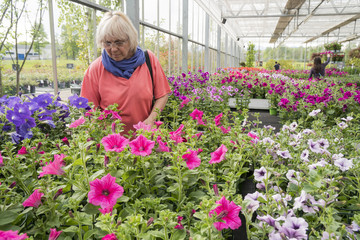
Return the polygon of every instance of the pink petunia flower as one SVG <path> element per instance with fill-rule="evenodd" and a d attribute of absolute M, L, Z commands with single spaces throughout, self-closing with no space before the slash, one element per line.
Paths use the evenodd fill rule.
<path fill-rule="evenodd" d="M 116 183 L 115 182 L 116 178 L 111 176 L 112 175 L 108 174 L 101 179 L 94 179 L 96 180 L 90 182 L 90 192 L 88 193 L 88 197 L 89 203 L 90 203 L 97 206 L 100 205 L 102 209 L 113 207 L 116 203 L 118 198 L 120 198 L 123 194 L 124 190 L 121 186 Z"/>
<path fill-rule="evenodd" d="M 28 153 L 25 146 L 22 146 L 20 150 L 19 149 L 18 154 L 23 155 L 28 154 Z"/>
<path fill-rule="evenodd" d="M 108 234 L 101 239 L 103 240 L 118 240 L 115 234 L 113 232 L 112 234 Z"/>
<path fill-rule="evenodd" d="M 158 149 L 155 151 L 160 152 L 170 152 L 170 148 L 168 147 L 166 142 L 162 142 L 162 140 L 161 136 L 158 136 L 156 140 L 159 145 Z"/>
<path fill-rule="evenodd" d="M 152 130 L 152 126 L 144 123 L 140 121 L 135 125 L 132 126 L 137 130 L 143 129 L 147 131 L 151 131 Z"/>
<path fill-rule="evenodd" d="M 223 115 L 223 113 L 221 113 L 215 117 L 214 122 L 215 120 L 215 125 L 218 126 L 221 124 L 220 122 Z"/>
<path fill-rule="evenodd" d="M 112 215 L 113 207 L 111 206 L 112 207 L 103 208 L 99 208 L 99 211 L 104 215 L 108 214 L 106 213 L 110 213 L 110 215 Z"/>
<path fill-rule="evenodd" d="M 211 164 L 215 163 L 219 163 L 225 159 L 225 155 L 228 150 L 225 145 L 222 144 L 217 150 L 211 153 L 211 160 L 208 162 Z"/>
<path fill-rule="evenodd" d="M 79 118 L 80 119 L 74 121 L 74 122 L 69 125 L 69 128 L 76 128 L 81 125 L 85 123 L 85 121 L 84 117 L 83 117 Z"/>
<path fill-rule="evenodd" d="M 158 128 L 164 123 L 161 121 L 155 121 L 155 124 L 157 127 Z"/>
<path fill-rule="evenodd" d="M 182 123 L 177 130 L 173 132 L 168 133 L 170 134 L 170 139 L 174 141 L 176 142 L 174 143 L 179 143 L 183 142 L 183 138 L 181 137 L 182 131 L 184 127 L 184 126 Z"/>
<path fill-rule="evenodd" d="M 39 178 L 44 176 L 45 175 L 63 175 L 65 172 L 61 167 L 65 166 L 65 162 L 62 160 L 67 156 L 63 154 L 60 155 L 56 154 L 54 156 L 54 161 L 49 163 L 45 166 L 42 167 L 42 171 L 39 175 Z"/>
<path fill-rule="evenodd" d="M 18 231 L 11 231 L 13 230 L 5 231 L 1 231 L 0 229 L 0 239 L 9 240 L 20 240 L 27 239 L 28 237 L 26 233 L 21 235 L 18 235 Z"/>
<path fill-rule="evenodd" d="M 227 128 L 226 128 L 222 126 L 220 126 L 221 131 L 225 134 L 229 133 L 231 129 L 231 126 L 230 126 Z"/>
<path fill-rule="evenodd" d="M 141 156 L 145 156 L 150 155 L 155 144 L 155 142 L 147 139 L 147 138 L 142 135 L 139 135 L 138 137 L 129 143 L 129 145 L 131 149 L 131 153 L 135 155 Z"/>
<path fill-rule="evenodd" d="M 51 228 L 50 231 L 49 240 L 56 240 L 62 232 L 63 231 L 58 231 L 54 228 Z"/>
<path fill-rule="evenodd" d="M 187 166 L 189 169 L 193 169 L 201 165 L 201 159 L 197 156 L 198 152 L 193 150 L 188 150 L 188 153 L 184 154 L 182 157 L 186 162 Z"/>
<path fill-rule="evenodd" d="M 41 199 L 42 195 L 43 196 L 45 195 L 38 190 L 40 189 L 36 189 L 29 197 L 29 198 L 24 201 L 23 204 L 24 207 L 32 207 L 37 208 L 42 204 Z"/>
<path fill-rule="evenodd" d="M 241 221 L 239 215 L 239 213 L 241 209 L 241 207 L 236 205 L 233 201 L 229 201 L 223 196 L 220 200 L 215 203 L 219 204 L 221 205 L 215 208 L 215 209 L 210 211 L 209 216 L 213 215 L 216 211 L 217 217 L 217 219 L 224 221 L 222 222 L 215 222 L 214 225 L 217 230 L 220 231 L 223 229 L 227 229 L 229 228 L 233 230 L 238 229 L 241 225 Z"/>
<path fill-rule="evenodd" d="M 259 138 L 255 133 L 251 132 L 249 132 L 248 135 L 250 137 L 254 139 L 255 140 L 251 140 L 251 142 L 256 144 L 259 140 Z"/>
<path fill-rule="evenodd" d="M 179 108 L 180 109 L 181 109 L 191 101 L 191 99 L 187 97 L 186 98 L 186 99 L 181 102 Z"/>
<path fill-rule="evenodd" d="M 98 120 L 103 120 L 107 118 L 107 116 L 111 114 L 111 116 L 112 114 L 111 119 L 115 120 L 116 119 L 120 119 L 120 120 L 122 119 L 118 112 L 111 110 L 104 110 L 100 116 L 99 115 Z"/>
<path fill-rule="evenodd" d="M 63 137 L 65 138 L 61 139 L 63 143 L 67 145 L 68 146 L 70 146 L 69 142 L 67 138 L 68 137 Z"/>
<path fill-rule="evenodd" d="M 129 142 L 129 140 L 119 134 L 111 134 L 107 136 L 102 138 L 101 142 L 104 146 L 106 152 L 107 151 L 122 152 Z"/>
<path fill-rule="evenodd" d="M 201 125 L 205 125 L 205 123 L 204 123 L 202 118 L 203 114 L 203 112 L 197 109 L 195 109 L 192 113 L 188 114 L 192 117 L 193 120 L 197 120 L 198 124 Z"/>

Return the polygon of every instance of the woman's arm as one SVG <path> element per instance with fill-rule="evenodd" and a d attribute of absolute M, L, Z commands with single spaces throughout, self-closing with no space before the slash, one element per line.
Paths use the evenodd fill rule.
<path fill-rule="evenodd" d="M 330 61 L 330 56 L 332 55 L 328 54 L 327 55 L 327 60 L 324 64 L 324 66 L 325 68 L 326 64 L 327 66 Z"/>
<path fill-rule="evenodd" d="M 310 73 L 308 79 L 312 78 L 312 76 L 314 73 L 313 67 L 310 71 Z"/>
<path fill-rule="evenodd" d="M 148 125 L 154 125 L 154 123 L 158 114 L 158 112 L 160 113 L 164 108 L 167 102 L 168 98 L 168 94 L 165 95 L 155 100 L 155 102 L 151 112 L 147 119 L 144 120 L 144 123 Z"/>

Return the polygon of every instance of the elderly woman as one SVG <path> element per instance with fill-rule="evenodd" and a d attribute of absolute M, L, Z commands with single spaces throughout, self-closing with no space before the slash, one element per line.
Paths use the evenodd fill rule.
<path fill-rule="evenodd" d="M 102 48 L 102 56 L 98 58 L 90 65 L 85 74 L 80 95 L 86 98 L 97 107 L 103 109 L 117 102 L 124 125 L 124 134 L 133 128 L 134 125 L 141 121 L 149 125 L 153 125 L 156 119 L 158 112 L 156 109 L 162 110 L 165 106 L 168 99 L 168 95 L 171 91 L 167 79 L 161 66 L 158 60 L 152 52 L 148 51 L 149 58 L 152 68 L 152 77 L 150 74 L 150 68 L 147 66 L 144 52 L 138 45 L 138 35 L 136 30 L 127 16 L 121 12 L 107 12 L 99 24 L 96 39 L 98 46 Z M 152 102 L 154 97 L 155 103 Z"/>
<path fill-rule="evenodd" d="M 320 57 L 316 57 L 314 60 L 314 64 L 310 71 L 309 78 L 312 78 L 313 75 L 316 79 L 317 78 L 325 77 L 325 68 L 330 61 L 330 54 L 327 54 L 327 61 L 325 63 L 321 63 L 321 59 Z"/>

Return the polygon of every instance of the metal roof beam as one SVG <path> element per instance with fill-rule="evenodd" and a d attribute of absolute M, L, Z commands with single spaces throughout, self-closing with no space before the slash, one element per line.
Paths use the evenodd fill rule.
<path fill-rule="evenodd" d="M 298 16 L 301 17 L 305 17 L 311 15 L 312 17 L 316 17 L 335 16 L 341 16 L 352 15 L 356 15 L 359 13 L 357 12 L 349 12 L 345 13 L 331 13 L 313 14 L 298 14 L 300 15 L 292 14 L 281 14 L 263 15 L 231 15 L 223 16 L 223 18 L 231 19 L 231 18 L 235 19 L 252 18 L 268 18 L 287 17 L 294 17 Z"/>
<path fill-rule="evenodd" d="M 313 41 L 320 37 L 321 37 L 328 34 L 329 33 L 335 31 L 335 30 L 347 25 L 352 22 L 355 21 L 360 18 L 360 14 L 358 14 L 353 17 L 333 27 L 323 32 L 317 36 L 314 37 L 305 41 L 304 43 L 308 43 Z"/>
<path fill-rule="evenodd" d="M 107 8 L 95 3 L 91 2 L 87 0 L 69 0 L 75 3 L 77 3 L 90 8 L 98 10 L 104 12 L 112 11 L 111 9 Z"/>

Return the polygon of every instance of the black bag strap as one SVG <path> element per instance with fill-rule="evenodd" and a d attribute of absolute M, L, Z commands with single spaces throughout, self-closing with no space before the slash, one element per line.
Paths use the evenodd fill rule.
<path fill-rule="evenodd" d="M 152 68 L 149 55 L 147 50 L 144 51 L 145 55 L 146 63 L 150 73 L 152 81 L 153 93 L 153 103 L 155 99 L 154 92 L 154 82 Z"/>

